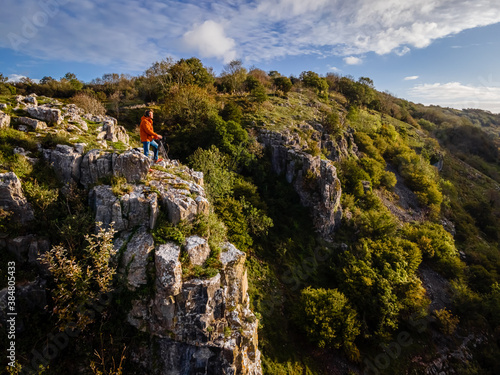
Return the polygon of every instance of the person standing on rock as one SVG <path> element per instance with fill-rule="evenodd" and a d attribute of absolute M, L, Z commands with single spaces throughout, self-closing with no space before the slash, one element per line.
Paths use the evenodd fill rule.
<path fill-rule="evenodd" d="M 156 139 L 161 140 L 162 136 L 154 132 L 153 127 L 153 111 L 149 109 L 145 111 L 144 117 L 142 115 L 140 126 L 140 138 L 144 148 L 144 154 L 149 157 L 149 152 L 150 144 L 153 148 L 155 162 L 159 162 L 164 159 L 158 159 L 158 145 L 155 141 Z"/>

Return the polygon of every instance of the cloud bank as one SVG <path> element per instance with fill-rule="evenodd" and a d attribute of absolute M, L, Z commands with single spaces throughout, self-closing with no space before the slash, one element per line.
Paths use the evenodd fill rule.
<path fill-rule="evenodd" d="M 152 62 L 168 55 L 175 56 L 190 53 L 217 59 L 224 62 L 236 58 L 249 62 L 268 61 L 272 59 L 307 54 L 353 58 L 368 53 L 405 55 L 413 48 L 425 48 L 434 40 L 471 28 L 500 22 L 500 8 L 496 0 L 415 0 L 411 2 L 380 0 L 255 0 L 248 1 L 222 0 L 216 2 L 205 0 L 111 0 L 104 2 L 93 0 L 3 0 L 0 18 L 0 47 L 18 50 L 33 57 L 107 65 L 112 63 L 127 69 L 142 69 Z"/>
<path fill-rule="evenodd" d="M 500 85 L 494 85 L 490 86 L 482 85 L 481 86 L 467 85 L 457 82 L 450 82 L 448 83 L 443 83 L 423 84 L 417 85 L 408 91 L 409 99 L 413 101 L 428 105 L 432 104 L 459 109 L 470 108 L 481 108 L 496 113 L 500 113 Z"/>

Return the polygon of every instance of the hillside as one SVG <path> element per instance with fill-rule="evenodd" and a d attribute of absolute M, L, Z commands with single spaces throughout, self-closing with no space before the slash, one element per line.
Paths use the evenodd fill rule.
<path fill-rule="evenodd" d="M 2 223 L 2 264 L 15 264 L 16 301 L 19 311 L 16 339 L 17 366 L 31 367 L 34 348 L 42 353 L 40 373 L 127 374 L 222 374 L 406 374 L 496 374 L 500 368 L 499 356 L 500 186 L 498 115 L 476 110 L 460 111 L 411 103 L 377 91 L 371 80 L 303 72 L 298 79 L 254 68 L 249 71 L 235 61 L 217 78 L 195 58 L 168 64 L 155 63 L 142 77 L 127 77 L 114 74 L 84 84 L 68 73 L 64 79 L 3 85 L 0 98 L 2 192 Z M 154 128 L 164 137 L 170 159 L 155 165 L 141 153 L 137 125 L 146 108 L 155 109 Z M 68 340 L 53 358 L 41 349 L 59 335 L 65 332 Z M 7 302 L 2 309 L 2 341 L 8 346 Z M 2 268 L 2 300 L 8 302 L 9 273 Z M 78 340 L 70 339 L 77 323 Z M 103 295 L 112 297 L 105 303 L 99 302 Z"/>

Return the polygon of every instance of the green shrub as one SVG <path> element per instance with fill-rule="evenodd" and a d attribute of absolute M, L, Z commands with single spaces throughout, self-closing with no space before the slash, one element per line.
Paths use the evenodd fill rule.
<path fill-rule="evenodd" d="M 347 298 L 340 292 L 336 289 L 314 289 L 309 287 L 301 291 L 300 303 L 303 309 L 302 316 L 303 326 L 309 339 L 321 348 L 329 346 L 336 348 L 343 348 L 351 358 L 359 358 L 359 353 L 353 342 L 359 334 L 361 325 L 358 320 L 356 311 L 351 307 Z"/>
<path fill-rule="evenodd" d="M 200 148 L 192 155 L 188 159 L 191 166 L 196 170 L 202 171 L 204 174 L 204 180 L 206 184 L 207 195 L 213 199 L 221 198 L 231 194 L 235 178 L 234 173 L 229 170 L 229 166 L 230 160 L 228 156 L 219 151 L 219 150 L 216 146 L 212 146 L 207 151 Z"/>
<path fill-rule="evenodd" d="M 82 109 L 87 113 L 90 113 L 94 115 L 106 115 L 106 109 L 100 100 L 99 100 L 94 97 L 84 93 L 79 93 L 70 99 L 70 101 Z"/>
<path fill-rule="evenodd" d="M 455 331 L 459 322 L 459 318 L 453 315 L 450 311 L 445 308 L 439 310 L 435 310 L 433 313 L 436 318 L 438 327 L 442 333 L 449 335 L 453 334 Z"/>
<path fill-rule="evenodd" d="M 417 224 L 406 224 L 403 228 L 402 233 L 404 237 L 417 244 L 421 250 L 424 257 L 428 259 L 435 259 L 437 267 L 450 277 L 455 276 L 459 276 L 463 272 L 464 264 L 460 261 L 456 247 L 452 235 L 444 229 L 441 225 L 429 222 L 425 222 Z"/>
<path fill-rule="evenodd" d="M 96 235 L 86 235 L 88 245 L 84 250 L 85 256 L 81 259 L 69 255 L 67 250 L 62 246 L 55 246 L 49 251 L 41 256 L 41 261 L 46 264 L 56 283 L 56 287 L 53 291 L 54 311 L 58 318 L 60 330 L 73 329 L 75 325 L 82 330 L 94 321 L 93 312 L 89 311 L 89 306 L 102 294 L 110 291 L 113 277 L 116 271 L 116 267 L 111 265 L 111 258 L 116 252 L 113 247 L 112 239 L 115 232 L 112 227 L 107 231 L 101 227 Z"/>
<path fill-rule="evenodd" d="M 51 189 L 44 184 L 39 184 L 36 179 L 33 181 L 26 181 L 23 186 L 25 194 L 29 202 L 34 206 L 35 210 L 39 210 L 40 212 L 44 213 L 50 205 L 57 201 L 59 194 L 59 189 Z"/>

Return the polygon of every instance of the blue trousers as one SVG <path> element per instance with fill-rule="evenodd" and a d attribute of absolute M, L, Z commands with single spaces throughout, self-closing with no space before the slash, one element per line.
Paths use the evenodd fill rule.
<path fill-rule="evenodd" d="M 149 156 L 149 152 L 150 144 L 153 148 L 154 156 L 154 161 L 158 160 L 158 144 L 153 140 L 149 142 L 147 141 L 141 142 L 143 143 L 144 153 L 148 158 Z"/>

